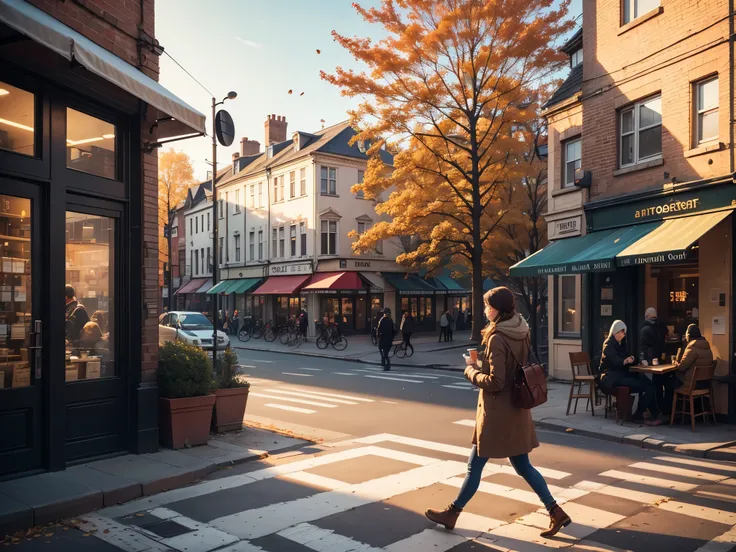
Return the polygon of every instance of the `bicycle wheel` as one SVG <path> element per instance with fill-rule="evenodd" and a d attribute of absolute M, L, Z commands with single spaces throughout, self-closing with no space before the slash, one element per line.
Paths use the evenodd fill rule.
<path fill-rule="evenodd" d="M 396 345 L 395 350 L 395 354 L 396 358 L 403 358 L 405 357 L 407 353 L 406 348 L 403 343 L 401 343 Z"/>
<path fill-rule="evenodd" d="M 343 336 L 337 336 L 333 338 L 332 343 L 333 348 L 338 351 L 342 351 L 346 349 L 348 344 L 347 339 Z"/>
<path fill-rule="evenodd" d="M 413 345 L 409 344 L 408 348 L 405 349 L 405 355 L 406 357 L 410 357 L 413 355 L 414 351 Z"/>
<path fill-rule="evenodd" d="M 273 327 L 269 325 L 266 329 L 264 333 L 264 339 L 268 342 L 274 342 L 277 337 L 277 332 Z"/>
<path fill-rule="evenodd" d="M 250 340 L 251 336 L 251 335 L 250 331 L 246 328 L 242 329 L 238 332 L 238 339 L 243 342 L 246 342 Z"/>
<path fill-rule="evenodd" d="M 259 339 L 263 338 L 265 330 L 264 325 L 260 325 L 254 329 L 251 333 L 251 336 L 255 339 Z"/>
<path fill-rule="evenodd" d="M 396 346 L 391 346 L 388 351 L 388 358 L 391 358 L 395 356 L 396 352 Z"/>
<path fill-rule="evenodd" d="M 302 333 L 301 332 L 297 332 L 295 338 L 294 347 L 299 348 L 304 341 L 304 337 Z"/>
<path fill-rule="evenodd" d="M 285 345 L 289 343 L 291 332 L 286 328 L 282 328 L 279 332 L 279 339 L 280 343 Z"/>
<path fill-rule="evenodd" d="M 316 343 L 317 347 L 320 349 L 325 349 L 327 348 L 329 344 L 327 339 L 325 335 L 323 334 L 317 338 Z"/>

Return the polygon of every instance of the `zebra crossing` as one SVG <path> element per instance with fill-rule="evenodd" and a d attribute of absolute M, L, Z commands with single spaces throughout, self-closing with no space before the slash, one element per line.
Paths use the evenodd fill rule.
<path fill-rule="evenodd" d="M 318 551 L 464 552 L 471 550 L 534 552 L 560 547 L 601 552 L 660 550 L 691 552 L 726 552 L 736 546 L 736 466 L 686 457 L 657 455 L 579 476 L 555 466 L 536 466 L 550 483 L 550 491 L 575 521 L 554 538 L 542 539 L 538 533 L 548 525 L 548 517 L 538 499 L 507 461 L 493 459 L 488 463 L 477 495 L 460 517 L 453 533 L 437 527 L 423 517 L 424 508 L 442 506 L 455 496 L 466 472 L 467 447 L 385 433 L 323 445 L 319 454 L 308 457 L 299 456 L 233 476 L 214 479 L 96 512 L 80 519 L 79 528 L 124 551 L 247 552 Z M 338 400 L 353 402 L 346 394 Z M 460 420 L 454 423 L 465 427 L 467 420 Z"/>

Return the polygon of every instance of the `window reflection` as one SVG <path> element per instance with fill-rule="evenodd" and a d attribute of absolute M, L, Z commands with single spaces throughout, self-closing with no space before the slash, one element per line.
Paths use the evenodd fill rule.
<path fill-rule="evenodd" d="M 0 195 L 0 387 L 5 389 L 31 386 L 32 377 L 29 361 L 29 352 L 32 310 L 31 305 L 31 239 L 30 200 Z"/>
<path fill-rule="evenodd" d="M 114 271 L 115 253 L 115 228 L 113 219 L 94 215 L 66 212 L 66 275 L 67 283 L 65 292 L 66 312 L 65 318 L 66 348 L 66 381 L 114 376 L 116 374 L 114 349 L 115 339 Z"/>
<path fill-rule="evenodd" d="M 14 87 L 0 81 L 0 148 L 24 155 L 33 156 L 35 152 L 35 101 L 33 93 Z"/>
<path fill-rule="evenodd" d="M 115 179 L 115 125 L 67 107 L 67 144 L 66 167 L 110 179 Z"/>

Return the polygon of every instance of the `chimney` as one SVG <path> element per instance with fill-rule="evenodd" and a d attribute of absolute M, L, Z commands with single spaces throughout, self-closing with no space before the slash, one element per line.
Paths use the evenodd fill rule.
<path fill-rule="evenodd" d="M 267 119 L 264 124 L 265 132 L 265 145 L 267 146 L 286 141 L 287 137 L 287 122 L 285 116 L 277 116 L 273 114 L 267 117 Z"/>
<path fill-rule="evenodd" d="M 260 153 L 260 142 L 253 140 L 249 140 L 247 136 L 241 139 L 241 148 L 240 155 L 243 157 L 252 155 L 256 155 Z"/>
<path fill-rule="evenodd" d="M 232 161 L 233 167 L 232 174 L 235 175 L 239 172 L 240 168 L 240 153 L 235 151 L 232 155 Z"/>
<path fill-rule="evenodd" d="M 234 152 L 232 155 L 232 160 L 235 161 L 240 158 L 240 153 L 238 152 Z"/>

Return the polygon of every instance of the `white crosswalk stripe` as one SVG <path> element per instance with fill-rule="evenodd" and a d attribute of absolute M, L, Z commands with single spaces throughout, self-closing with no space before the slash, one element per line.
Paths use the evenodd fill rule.
<path fill-rule="evenodd" d="M 309 400 L 284 397 L 262 393 L 254 392 L 250 392 L 249 395 L 250 396 L 269 399 L 301 404 L 326 408 L 337 408 L 337 405 L 324 402 L 318 402 Z"/>
<path fill-rule="evenodd" d="M 384 380 L 399 382 L 420 384 L 425 382 L 421 380 L 403 378 L 395 377 L 391 377 L 375 375 L 367 375 L 364 377 L 368 378 Z"/>
<path fill-rule="evenodd" d="M 266 391 L 268 393 L 273 394 L 294 396 L 319 399 L 328 402 L 349 405 L 356 405 L 360 403 L 343 399 L 333 398 L 322 395 L 316 395 L 307 391 L 299 392 L 284 390 L 271 389 Z"/>
<path fill-rule="evenodd" d="M 272 408 L 286 411 L 304 414 L 313 414 L 317 412 L 317 411 L 309 409 L 302 408 L 290 406 L 271 403 L 266 403 L 264 406 L 268 408 Z"/>

